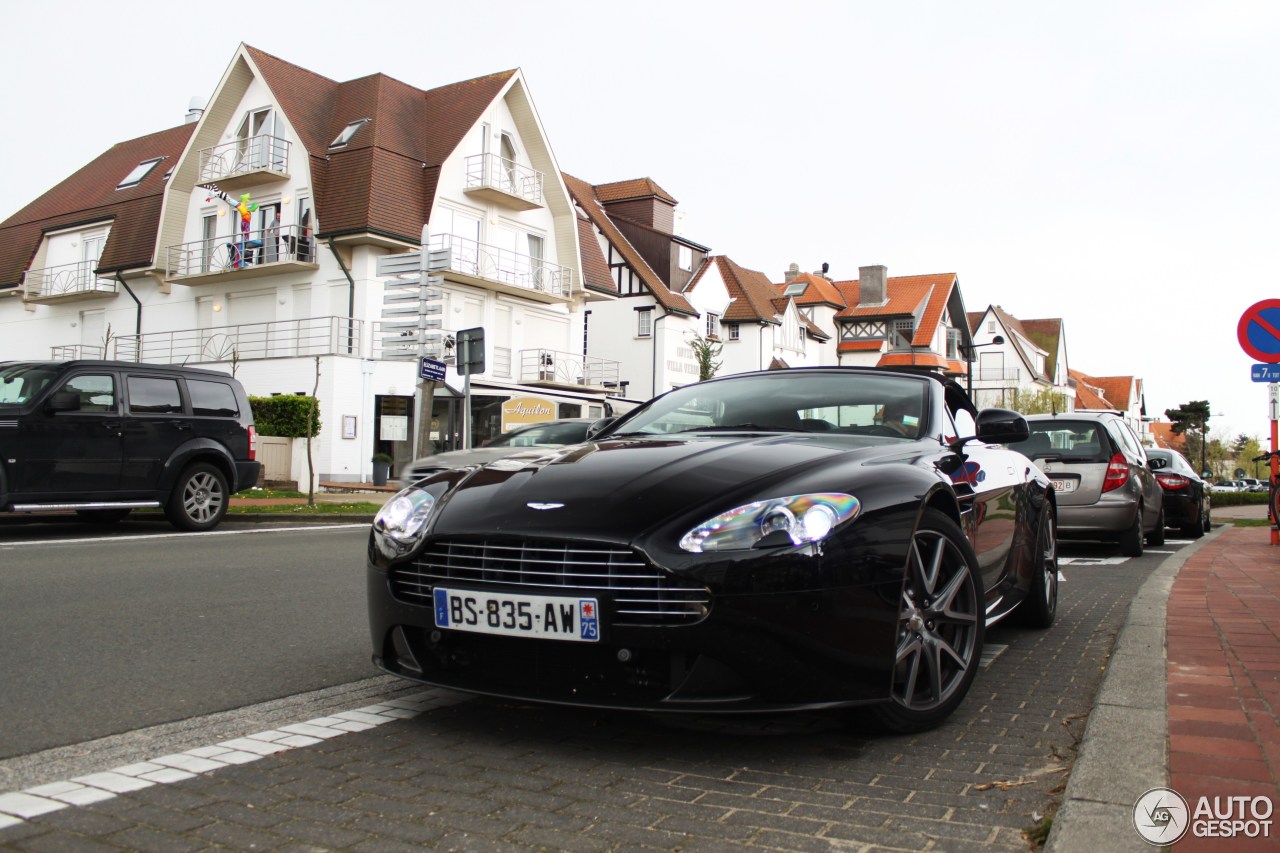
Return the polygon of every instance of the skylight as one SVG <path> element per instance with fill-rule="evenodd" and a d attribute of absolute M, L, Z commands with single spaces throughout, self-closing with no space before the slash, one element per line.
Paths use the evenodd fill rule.
<path fill-rule="evenodd" d="M 329 148 L 338 148 L 346 146 L 355 135 L 370 119 L 359 119 L 348 124 L 344 129 L 330 144 Z"/>
<path fill-rule="evenodd" d="M 784 296 L 799 296 L 803 294 L 806 288 L 807 284 L 806 282 L 797 282 L 788 285 L 784 291 Z"/>
<path fill-rule="evenodd" d="M 116 189 L 130 188 L 138 185 L 147 176 L 157 163 L 161 162 L 165 158 L 159 157 L 140 162 L 117 186 Z"/>

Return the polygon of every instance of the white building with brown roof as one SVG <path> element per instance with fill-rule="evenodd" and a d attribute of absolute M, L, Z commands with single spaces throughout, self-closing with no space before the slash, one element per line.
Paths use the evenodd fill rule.
<path fill-rule="evenodd" d="M 593 304 L 614 302 L 618 291 L 609 281 L 584 275 L 581 240 L 588 230 L 566 185 L 519 69 L 425 90 L 379 74 L 341 83 L 242 44 L 196 121 L 116 146 L 0 225 L 0 360 L 82 356 L 187 363 L 234 371 L 252 395 L 311 391 L 318 381 L 323 428 L 315 448 L 319 481 L 368 480 L 374 451 L 392 453 L 397 468 L 411 459 L 418 426 L 438 450 L 456 446 L 463 417 L 459 378 L 451 366 L 426 424 L 416 423 L 417 334 L 390 328 L 383 315 L 384 280 L 376 273 L 380 257 L 418 249 L 426 225 L 429 245 L 447 255 L 438 337 L 481 326 L 486 332 L 485 371 L 472 377 L 472 432 L 477 441 L 509 425 L 505 410 L 530 397 L 550 416 L 603 416 L 619 383 L 618 363 L 587 356 L 584 324 Z"/>
<path fill-rule="evenodd" d="M 1062 412 L 1076 408 L 1075 384 L 1070 377 L 1064 326 L 1060 318 L 1020 320 L 997 305 L 989 305 L 985 311 L 970 313 L 968 319 L 974 345 L 971 378 L 975 403 L 980 406 L 1013 407 L 1019 395 L 1032 395 L 1045 391 L 1062 396 Z"/>

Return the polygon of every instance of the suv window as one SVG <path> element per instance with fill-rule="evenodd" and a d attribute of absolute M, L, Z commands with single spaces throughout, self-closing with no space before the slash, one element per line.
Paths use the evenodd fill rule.
<path fill-rule="evenodd" d="M 238 417 L 239 410 L 234 391 L 230 386 L 223 383 L 202 380 L 188 379 L 187 384 L 191 400 L 193 414 L 197 416 Z"/>
<path fill-rule="evenodd" d="M 161 414 L 181 414 L 183 410 L 181 395 L 177 380 L 168 378 L 142 377 L 129 376 L 127 382 L 129 408 L 132 413 Z"/>
<path fill-rule="evenodd" d="M 117 409 L 114 378 L 110 375 L 81 375 L 73 378 L 63 385 L 60 391 L 76 393 L 80 398 L 79 412 L 115 413 Z"/>

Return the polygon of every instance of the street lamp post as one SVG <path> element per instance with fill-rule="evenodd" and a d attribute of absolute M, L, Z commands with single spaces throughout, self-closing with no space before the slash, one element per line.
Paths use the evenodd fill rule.
<path fill-rule="evenodd" d="M 1004 344 L 1005 340 L 1002 336 L 996 335 L 991 342 L 980 344 L 970 344 L 963 347 L 965 354 L 967 366 L 967 393 L 972 403 L 973 400 L 973 384 L 972 375 L 974 359 L 974 350 L 983 347 Z"/>

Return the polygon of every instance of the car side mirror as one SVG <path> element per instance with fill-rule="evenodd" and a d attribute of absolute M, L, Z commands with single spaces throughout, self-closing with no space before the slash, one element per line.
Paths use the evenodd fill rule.
<path fill-rule="evenodd" d="M 1005 444 L 1025 440 L 1030 437 L 1029 425 L 1025 417 L 1015 411 L 993 408 L 980 410 L 976 419 L 976 439 L 991 444 Z"/>
<path fill-rule="evenodd" d="M 51 413 L 67 411 L 78 411 L 80 408 L 80 395 L 74 391 L 59 391 L 52 394 L 46 404 L 46 411 Z"/>
<path fill-rule="evenodd" d="M 995 408 L 979 410 L 976 419 L 976 435 L 956 440 L 949 445 L 957 452 L 967 442 L 976 440 L 988 444 L 1007 444 L 1025 440 L 1030 437 L 1029 425 L 1024 416 L 1014 411 Z"/>
<path fill-rule="evenodd" d="M 597 435 L 617 420 L 617 417 L 607 417 L 595 421 L 589 425 L 586 431 L 584 440 L 592 440 Z"/>

